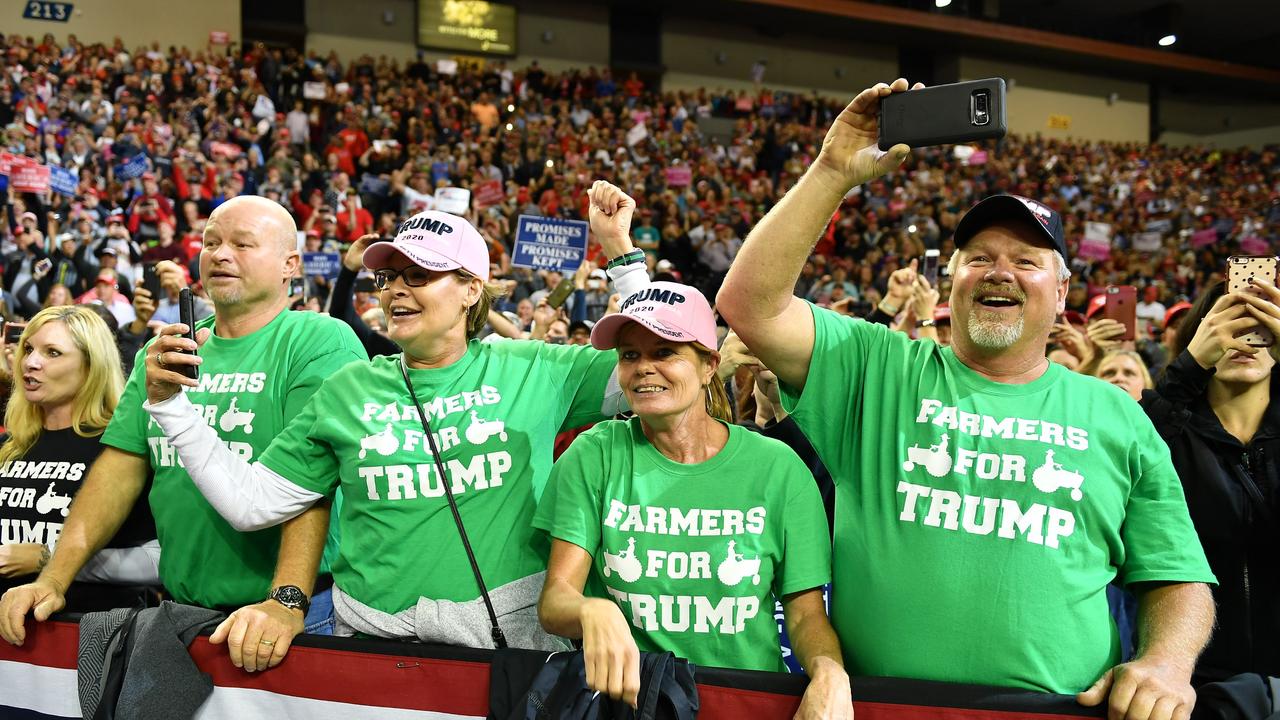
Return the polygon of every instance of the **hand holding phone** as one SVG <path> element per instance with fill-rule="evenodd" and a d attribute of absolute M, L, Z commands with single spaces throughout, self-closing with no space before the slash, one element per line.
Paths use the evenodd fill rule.
<path fill-rule="evenodd" d="M 1116 321 L 1124 326 L 1124 333 L 1115 339 L 1126 341 L 1136 339 L 1136 286 L 1107 286 L 1106 293 L 1106 302 L 1104 306 L 1104 318 Z"/>
<path fill-rule="evenodd" d="M 894 93 L 880 99 L 878 147 L 884 152 L 899 144 L 917 147 L 1004 138 L 1007 131 L 1005 112 L 1005 81 L 1001 78 L 983 79 Z"/>
<path fill-rule="evenodd" d="M 19 343 L 21 336 L 27 327 L 27 323 L 5 322 L 3 332 L 4 342 L 6 345 L 15 346 Z"/>
<path fill-rule="evenodd" d="M 161 282 L 156 269 L 156 263 L 152 262 L 144 263 L 143 270 L 143 287 L 150 295 L 153 301 L 158 302 L 162 292 Z"/>
<path fill-rule="evenodd" d="M 555 309 L 559 309 L 567 300 L 574 290 L 574 286 L 573 282 L 562 279 L 559 285 L 549 293 L 546 299 L 547 304 Z"/>
<path fill-rule="evenodd" d="M 926 249 L 920 265 L 920 274 L 928 281 L 930 288 L 936 288 L 939 269 L 940 250 L 936 249 Z"/>
<path fill-rule="evenodd" d="M 1252 288 L 1251 282 L 1254 278 L 1276 283 L 1278 258 L 1274 256 L 1251 257 L 1245 256 L 1234 256 L 1228 259 L 1228 276 L 1227 293 L 1249 293 L 1256 296 L 1260 294 Z M 1276 339 L 1273 333 L 1264 326 L 1259 325 L 1236 337 L 1253 347 L 1269 347 L 1275 344 Z"/>
<path fill-rule="evenodd" d="M 194 297 L 189 288 L 183 288 L 179 294 L 179 302 L 180 322 L 187 326 L 187 332 L 182 335 L 195 343 Z M 191 379 L 199 379 L 199 367 L 195 365 L 184 365 L 177 365 L 177 371 Z M 196 355 L 195 351 L 182 350 L 183 354 Z"/>

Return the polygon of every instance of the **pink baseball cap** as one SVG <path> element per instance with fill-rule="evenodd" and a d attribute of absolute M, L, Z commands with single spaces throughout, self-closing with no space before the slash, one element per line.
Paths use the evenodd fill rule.
<path fill-rule="evenodd" d="M 487 243 L 475 228 L 464 218 L 444 212 L 428 210 L 414 215 L 401 224 L 393 241 L 373 244 L 363 254 L 363 264 L 370 269 L 386 267 L 394 254 L 399 253 L 424 269 L 439 271 L 462 269 L 488 282 L 490 267 Z"/>
<path fill-rule="evenodd" d="M 697 289 L 690 286 L 671 282 L 658 281 L 622 300 L 619 313 L 605 316 L 595 324 L 591 334 L 592 346 L 601 350 L 616 348 L 618 332 L 629 322 L 639 323 L 660 338 L 676 342 L 696 342 L 713 351 L 717 349 L 716 321 L 709 303 Z"/>

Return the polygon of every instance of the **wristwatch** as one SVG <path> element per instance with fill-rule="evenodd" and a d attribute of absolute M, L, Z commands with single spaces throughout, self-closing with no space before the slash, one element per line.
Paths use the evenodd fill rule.
<path fill-rule="evenodd" d="M 916 322 L 916 328 L 921 329 L 928 327 L 933 327 L 936 325 L 936 321 L 932 319 L 927 319 Z"/>
<path fill-rule="evenodd" d="M 274 600 L 289 609 L 300 609 L 304 614 L 309 610 L 310 601 L 308 597 L 299 587 L 291 585 L 286 585 L 273 588 L 268 595 L 268 599 Z"/>

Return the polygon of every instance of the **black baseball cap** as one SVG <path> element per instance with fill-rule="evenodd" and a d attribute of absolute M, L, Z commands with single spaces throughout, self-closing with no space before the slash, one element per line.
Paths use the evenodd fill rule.
<path fill-rule="evenodd" d="M 1019 195 L 1007 194 L 985 198 L 970 208 L 957 225 L 954 235 L 954 243 L 958 250 L 982 229 L 1000 220 L 1017 219 L 1029 221 L 1032 226 L 1041 228 L 1050 245 L 1066 259 L 1068 255 L 1061 216 L 1051 208 L 1037 201 Z"/>

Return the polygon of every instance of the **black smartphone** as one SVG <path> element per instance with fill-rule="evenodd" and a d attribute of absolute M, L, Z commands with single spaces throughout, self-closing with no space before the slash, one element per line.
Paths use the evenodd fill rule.
<path fill-rule="evenodd" d="M 147 290 L 154 302 L 158 302 L 162 292 L 160 280 L 154 262 L 149 262 L 144 264 L 143 269 L 143 288 Z"/>
<path fill-rule="evenodd" d="M 194 342 L 195 336 L 194 298 L 189 288 L 181 288 L 179 295 L 179 302 L 180 322 L 187 326 L 188 331 L 183 335 Z M 177 371 L 192 379 L 199 379 L 199 369 L 197 365 L 179 365 Z M 181 351 L 187 354 L 196 355 L 195 351 Z"/>
<path fill-rule="evenodd" d="M 920 265 L 920 273 L 928 282 L 931 287 L 936 287 L 938 275 L 940 251 L 937 249 L 926 249 Z"/>
<path fill-rule="evenodd" d="M 894 93 L 880 100 L 878 148 L 885 151 L 898 144 L 918 147 L 1003 138 L 1007 131 L 1005 107 L 1006 85 L 1002 78 L 991 78 Z"/>
<path fill-rule="evenodd" d="M 3 331 L 4 341 L 6 345 L 15 345 L 19 342 L 21 335 L 27 326 L 26 323 L 5 322 Z"/>

